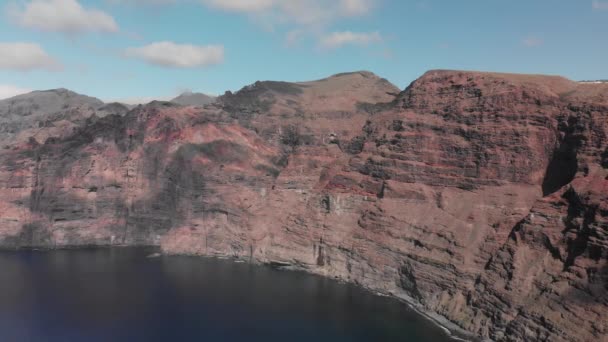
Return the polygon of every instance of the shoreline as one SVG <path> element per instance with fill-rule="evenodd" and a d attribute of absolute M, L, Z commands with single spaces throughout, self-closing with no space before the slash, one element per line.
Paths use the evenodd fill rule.
<path fill-rule="evenodd" d="M 403 304 L 420 316 L 427 320 L 437 327 L 444 331 L 447 337 L 455 341 L 482 342 L 493 342 L 489 339 L 483 339 L 460 327 L 446 318 L 434 312 L 428 311 L 423 308 L 406 295 L 400 295 L 393 293 L 388 293 L 339 278 L 332 277 L 313 272 L 306 268 L 300 266 L 289 264 L 276 264 L 271 261 L 265 262 L 255 259 L 252 260 L 244 257 L 231 255 L 222 255 L 182 254 L 176 253 L 176 254 L 161 252 L 162 256 L 184 256 L 225 260 L 235 262 L 267 267 L 281 271 L 300 272 L 319 277 L 332 280 L 339 283 L 351 285 L 377 296 L 390 298 L 391 300 L 395 300 Z"/>
<path fill-rule="evenodd" d="M 493 342 L 489 339 L 483 339 L 460 327 L 443 316 L 424 309 L 405 294 L 401 295 L 393 293 L 388 293 L 339 278 L 332 277 L 312 272 L 309 269 L 295 265 L 277 265 L 270 262 L 264 262 L 257 260 L 250 260 L 239 256 L 221 255 L 178 254 L 170 254 L 163 252 L 162 256 L 185 256 L 207 258 L 212 258 L 255 265 L 269 267 L 281 271 L 302 272 L 307 274 L 330 279 L 337 282 L 354 286 L 377 296 L 390 298 L 399 302 L 405 305 L 414 312 L 432 323 L 439 328 L 442 329 L 449 338 L 455 341 L 482 342 Z"/>

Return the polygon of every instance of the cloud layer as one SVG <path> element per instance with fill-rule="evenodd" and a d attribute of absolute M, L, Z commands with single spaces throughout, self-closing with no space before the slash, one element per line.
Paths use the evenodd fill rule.
<path fill-rule="evenodd" d="M 278 1 L 274 0 L 211 0 L 203 0 L 203 3 L 211 7 L 212 7 L 228 11 L 241 12 L 258 12 L 263 10 L 267 10 L 273 7 Z"/>
<path fill-rule="evenodd" d="M 367 45 L 373 42 L 380 41 L 382 37 L 377 33 L 355 33 L 347 31 L 343 32 L 326 33 L 328 28 L 334 23 L 339 20 L 364 16 L 370 14 L 380 0 L 195 0 L 210 9 L 248 16 L 253 22 L 270 31 L 280 29 L 285 31 L 285 39 L 287 46 L 293 45 L 303 38 L 313 36 L 320 41 L 320 45 L 326 48 L 336 48 L 347 44 L 356 45 Z M 105 0 L 112 3 L 117 3 L 141 5 L 151 5 L 184 3 L 190 0 Z M 168 65 L 173 63 L 163 63 Z"/>
<path fill-rule="evenodd" d="M 378 42 L 382 41 L 382 37 L 379 32 L 359 33 L 348 31 L 343 31 L 341 32 L 333 32 L 329 34 L 322 36 L 320 40 L 320 45 L 325 48 L 336 48 L 341 47 L 345 45 L 353 45 L 366 46 L 372 43 Z"/>
<path fill-rule="evenodd" d="M 124 4 L 143 5 L 160 5 L 173 4 L 179 2 L 179 0 L 105 0 L 113 4 Z"/>
<path fill-rule="evenodd" d="M 203 67 L 222 63 L 224 59 L 224 46 L 214 45 L 203 46 L 187 44 L 178 44 L 168 41 L 162 42 L 157 42 L 141 47 L 134 47 L 126 49 L 125 54 L 127 57 L 140 59 L 150 64 L 166 67 L 185 68 L 190 68 Z"/>
<path fill-rule="evenodd" d="M 278 28 L 286 29 L 285 40 L 287 46 L 293 46 L 300 40 L 308 36 L 315 36 L 323 48 L 337 48 L 346 44 L 365 45 L 382 39 L 378 33 L 355 33 L 347 31 L 343 32 L 325 33 L 332 24 L 340 20 L 369 15 L 380 0 L 201 0 L 208 8 L 247 15 L 256 23 L 269 30 L 274 30 Z"/>
<path fill-rule="evenodd" d="M 202 0 L 204 4 L 211 8 L 232 12 L 242 13 L 255 16 L 258 21 L 262 21 L 265 26 L 273 27 L 277 25 L 288 24 L 300 26 L 313 27 L 324 26 L 339 18 L 361 16 L 369 13 L 373 7 L 376 0 Z"/>
<path fill-rule="evenodd" d="M 0 69 L 23 71 L 29 71 L 39 69 L 54 71 L 62 69 L 61 64 L 53 58 L 38 44 L 25 42 L 13 42 L 9 43 L 0 43 Z"/>
<path fill-rule="evenodd" d="M 100 10 L 84 8 L 77 0 L 33 0 L 22 6 L 15 5 L 9 8 L 9 14 L 21 26 L 40 30 L 73 34 L 87 32 L 115 32 L 119 31 L 118 25 L 110 15 Z"/>

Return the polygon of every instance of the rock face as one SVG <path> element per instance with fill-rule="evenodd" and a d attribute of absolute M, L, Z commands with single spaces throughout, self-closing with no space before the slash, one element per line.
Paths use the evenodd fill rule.
<path fill-rule="evenodd" d="M 120 115 L 93 116 L 78 126 L 72 134 L 52 136 L 44 141 L 17 142 L 0 153 L 0 244 L 6 248 L 87 245 L 160 245 L 166 253 L 232 256 L 246 260 L 299 269 L 352 282 L 371 289 L 403 298 L 423 309 L 441 315 L 479 337 L 510 341 L 608 341 L 608 85 L 573 82 L 559 77 L 448 71 L 430 71 L 401 92 L 387 81 L 367 72 L 354 72 L 305 83 L 258 82 L 235 93 L 227 93 L 205 108 L 183 107 L 167 102 L 154 102 Z"/>

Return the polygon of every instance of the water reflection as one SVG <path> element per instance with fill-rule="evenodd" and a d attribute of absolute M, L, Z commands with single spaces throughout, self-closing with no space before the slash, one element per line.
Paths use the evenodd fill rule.
<path fill-rule="evenodd" d="M 125 249 L 96 249 L 40 252 L 34 251 L 0 252 L 0 340 L 33 341 L 324 341 L 448 341 L 442 331 L 395 301 L 374 296 L 355 287 L 337 283 L 332 280 L 300 273 L 279 271 L 269 268 L 228 261 L 190 257 L 170 257 L 146 258 L 154 250 L 129 248 Z"/>

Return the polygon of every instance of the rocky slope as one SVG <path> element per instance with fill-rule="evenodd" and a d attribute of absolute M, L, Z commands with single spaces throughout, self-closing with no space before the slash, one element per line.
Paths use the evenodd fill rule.
<path fill-rule="evenodd" d="M 171 100 L 171 102 L 184 106 L 195 106 L 202 107 L 215 101 L 215 97 L 214 97 L 201 93 L 185 92 Z"/>
<path fill-rule="evenodd" d="M 479 337 L 510 341 L 606 341 L 608 336 L 608 174 L 608 85 L 582 84 L 558 77 L 431 70 L 401 92 L 387 81 L 367 72 L 355 72 L 306 83 L 258 82 L 235 93 L 227 93 L 203 108 L 183 107 L 167 102 L 154 102 L 125 113 L 90 117 L 67 135 L 46 132 L 47 140 L 16 142 L 0 153 L 0 244 L 5 247 L 56 247 L 76 245 L 160 245 L 166 253 L 231 256 L 281 267 L 300 269 L 360 284 L 375 291 L 400 297 L 427 311 L 437 313 Z"/>
<path fill-rule="evenodd" d="M 111 104 L 105 105 L 101 100 L 76 93 L 66 89 L 50 89 L 52 90 L 36 91 L 6 99 L 0 101 L 0 146 L 10 144 L 16 141 L 24 142 L 29 140 L 42 142 L 51 136 L 65 136 L 72 133 L 75 128 L 83 124 L 86 119 L 93 115 L 100 116 L 111 114 L 124 114 L 127 110 L 122 104 Z"/>

